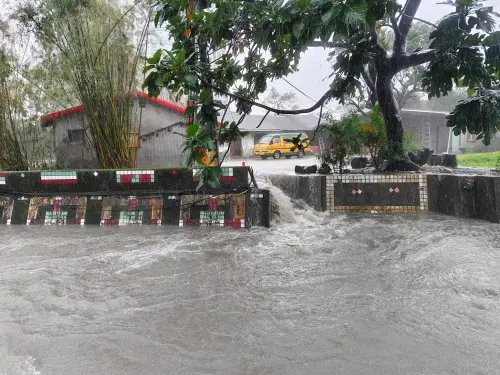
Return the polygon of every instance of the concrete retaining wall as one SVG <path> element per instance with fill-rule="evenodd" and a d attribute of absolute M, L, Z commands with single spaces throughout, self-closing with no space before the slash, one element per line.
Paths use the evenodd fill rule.
<path fill-rule="evenodd" d="M 468 176 L 446 175 L 428 175 L 429 201 L 429 211 L 460 217 L 475 218 L 500 223 L 500 177 L 492 176 Z"/>
<path fill-rule="evenodd" d="M 500 222 L 500 176 L 467 176 L 427 174 L 363 175 L 347 174 L 343 176 L 335 175 L 324 176 L 318 175 L 275 175 L 269 176 L 270 181 L 294 199 L 301 199 L 318 211 L 331 211 L 381 213 L 414 213 L 426 211 L 434 212 L 461 217 L 474 218 L 495 222 Z"/>
<path fill-rule="evenodd" d="M 286 193 L 286 194 L 294 199 L 301 199 L 316 210 L 319 211 L 326 211 L 326 177 L 319 175 L 309 175 L 303 176 L 278 174 L 280 175 L 270 175 L 269 178 L 272 184 L 278 187 Z"/>

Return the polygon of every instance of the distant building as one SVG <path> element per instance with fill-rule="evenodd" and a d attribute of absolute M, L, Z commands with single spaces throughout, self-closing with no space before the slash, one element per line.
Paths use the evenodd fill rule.
<path fill-rule="evenodd" d="M 431 149 L 436 153 L 441 153 L 450 152 L 451 154 L 453 143 L 453 135 L 449 128 L 446 125 L 447 121 L 445 116 L 449 113 L 443 112 L 403 109 L 401 111 L 404 130 L 413 132 L 414 141 L 417 145 Z"/>
<path fill-rule="evenodd" d="M 457 136 L 454 135 L 452 129 L 446 126 L 447 121 L 446 117 L 448 112 L 441 112 L 401 109 L 404 128 L 413 132 L 415 142 L 420 145 L 432 149 L 437 153 L 442 153 L 446 152 L 451 153 L 478 152 L 491 152 L 500 150 L 500 132 L 496 132 L 496 137 L 492 139 L 489 146 L 485 146 L 481 140 L 476 140 L 476 136 L 468 133 Z"/>
<path fill-rule="evenodd" d="M 462 153 L 480 153 L 489 152 L 500 151 L 500 131 L 495 134 L 495 138 L 491 139 L 490 145 L 486 146 L 483 144 L 482 140 L 476 140 L 477 136 L 469 133 L 464 134 L 460 134 L 457 138 L 458 138 L 458 151 Z"/>
<path fill-rule="evenodd" d="M 292 132 L 301 132 L 306 134 L 312 139 L 316 127 L 318 123 L 318 116 L 309 114 L 307 115 L 282 115 L 278 116 L 268 115 L 262 123 L 263 115 L 247 115 L 239 127 L 250 134 L 232 145 L 231 156 L 251 156 L 253 145 L 257 142 L 259 138 L 269 133 Z M 454 145 L 458 153 L 458 138 L 455 138 L 450 130 L 446 125 L 446 112 L 435 112 L 403 109 L 401 112 L 404 129 L 413 133 L 414 142 L 420 146 L 429 148 L 433 150 L 437 153 L 451 152 Z M 318 133 L 311 144 L 312 152 L 319 152 L 319 139 L 323 139 L 325 146 L 329 147 L 329 141 L 326 134 Z M 226 116 L 225 121 L 238 121 L 240 115 L 229 112 Z"/>
<path fill-rule="evenodd" d="M 240 129 L 249 133 L 248 135 L 231 144 L 229 156 L 238 157 L 251 157 L 254 145 L 262 137 L 267 134 L 289 132 L 306 134 L 311 138 L 318 123 L 318 116 L 312 115 L 269 115 L 263 120 L 264 115 L 247 115 L 239 126 Z M 223 121 L 233 121 L 238 122 L 240 115 L 235 113 L 227 113 Z M 318 142 L 319 136 L 312 142 L 313 150 L 319 152 Z"/>
<path fill-rule="evenodd" d="M 171 102 L 160 99 L 149 98 L 145 93 L 139 92 L 134 95 L 132 111 L 131 130 L 140 128 L 139 137 L 140 141 L 137 155 L 136 168 L 176 167 L 180 166 L 180 149 L 184 140 L 182 135 L 185 131 L 184 108 Z M 97 162 L 89 141 L 91 137 L 87 129 L 83 106 L 78 106 L 72 108 L 44 115 L 41 121 L 42 126 L 54 128 L 54 144 L 67 168 L 92 168 L 97 167 Z"/>

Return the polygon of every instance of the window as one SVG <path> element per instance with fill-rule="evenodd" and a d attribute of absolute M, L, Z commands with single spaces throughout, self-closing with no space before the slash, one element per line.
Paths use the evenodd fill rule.
<path fill-rule="evenodd" d="M 281 143 L 281 137 L 279 136 L 275 137 L 273 137 L 272 142 L 272 143 L 276 144 L 274 143 Z"/>
<path fill-rule="evenodd" d="M 71 144 L 84 144 L 85 142 L 85 130 L 83 129 L 76 129 L 72 130 L 68 130 L 68 142 Z"/>
<path fill-rule="evenodd" d="M 270 140 L 271 142 L 271 137 L 267 135 L 262 137 L 261 137 L 257 143 L 262 144 L 269 144 Z"/>

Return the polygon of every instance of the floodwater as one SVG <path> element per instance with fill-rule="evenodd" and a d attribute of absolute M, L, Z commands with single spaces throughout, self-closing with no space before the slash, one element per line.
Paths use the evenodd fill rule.
<path fill-rule="evenodd" d="M 0 227 L 0 375 L 145 375 L 246 374 L 251 375 L 286 374 L 499 374 L 500 367 L 500 225 L 433 215 L 393 216 L 319 215 L 296 207 L 275 189 L 274 193 L 284 215 L 269 229 L 235 230 L 218 228 L 110 227 Z"/>

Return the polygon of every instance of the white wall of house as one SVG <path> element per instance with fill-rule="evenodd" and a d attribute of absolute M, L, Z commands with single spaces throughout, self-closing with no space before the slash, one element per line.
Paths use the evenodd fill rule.
<path fill-rule="evenodd" d="M 171 109 L 163 107 L 147 100 L 141 114 L 139 100 L 135 97 L 131 119 L 131 131 L 140 131 L 141 137 L 141 146 L 138 150 L 136 164 L 136 168 L 149 168 L 176 167 L 180 166 L 180 148 L 183 142 L 183 136 L 175 133 L 183 134 L 185 131 L 183 115 Z M 54 120 L 54 142 L 61 155 L 65 165 L 69 168 L 94 168 L 98 165 L 89 142 L 90 136 L 87 130 L 85 141 L 70 142 L 70 131 L 82 131 L 86 128 L 83 113 L 75 113 Z"/>

